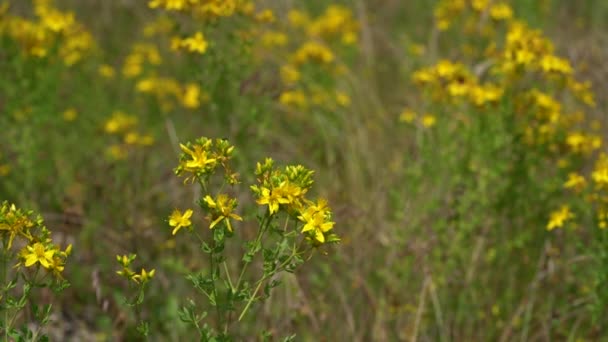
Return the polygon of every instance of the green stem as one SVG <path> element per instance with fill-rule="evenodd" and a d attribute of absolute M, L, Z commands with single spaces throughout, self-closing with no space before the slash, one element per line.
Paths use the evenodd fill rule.
<path fill-rule="evenodd" d="M 259 290 L 262 284 L 262 282 L 260 281 L 257 286 L 253 294 L 249 299 L 246 305 L 243 310 L 239 316 L 238 321 L 240 321 L 248 310 Z"/>
<path fill-rule="evenodd" d="M 215 262 L 215 257 L 214 259 L 215 251 L 215 240 L 214 243 L 213 250 L 209 253 L 210 261 L 211 277 L 213 286 L 213 297 L 214 299 L 218 326 L 221 326 L 223 321 L 219 304 L 219 299 L 217 293 L 216 281 L 215 276 L 219 271 L 218 265 Z"/>
<path fill-rule="evenodd" d="M 227 279 L 232 292 L 236 291 L 231 280 L 230 274 L 228 269 L 226 261 L 224 261 L 223 264 L 224 269 L 226 276 Z"/>
<path fill-rule="evenodd" d="M 264 281 L 270 278 L 275 275 L 279 272 L 292 260 L 294 256 L 300 254 L 294 249 L 292 253 L 289 258 L 288 258 L 281 264 L 272 272 L 267 275 L 263 276 L 259 281 L 258 279 L 257 285 L 252 296 L 248 300 L 244 308 L 239 316 L 238 321 L 241 321 L 247 311 L 253 302 L 260 288 Z"/>
<path fill-rule="evenodd" d="M 269 220 L 271 216 L 269 210 L 267 210 L 265 215 L 261 223 L 260 228 L 257 235 L 255 239 L 255 245 L 256 249 L 257 247 L 261 242 L 263 235 L 267 229 L 266 229 L 270 221 L 271 220 Z M 242 280 L 246 270 L 251 262 L 252 261 L 249 261 L 244 264 L 237 281 L 235 289 L 238 291 L 240 287 L 241 283 Z"/>
<path fill-rule="evenodd" d="M 7 267 L 8 259 L 6 247 L 6 243 L 3 243 L 2 256 L 2 274 L 1 272 L 2 277 L 1 282 L 2 290 L 2 300 L 5 301 L 7 293 L 6 289 L 7 285 L 6 283 L 7 275 Z M 9 324 L 8 317 L 9 313 L 7 307 L 4 310 L 4 318 L 3 327 L 5 335 L 5 340 L 8 341 L 9 339 Z"/>

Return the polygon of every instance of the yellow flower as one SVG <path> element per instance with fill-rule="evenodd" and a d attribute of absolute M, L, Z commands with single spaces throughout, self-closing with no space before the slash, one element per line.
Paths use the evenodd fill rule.
<path fill-rule="evenodd" d="M 306 96 L 303 91 L 299 90 L 294 90 L 292 91 L 285 91 L 281 94 L 279 98 L 279 102 L 284 105 L 290 107 L 300 108 L 305 107 L 307 103 Z"/>
<path fill-rule="evenodd" d="M 126 278 L 130 280 L 132 280 L 135 275 L 136 275 L 134 271 L 133 271 L 128 267 L 123 267 L 123 269 L 119 271 L 116 272 L 117 274 Z"/>
<path fill-rule="evenodd" d="M 229 231 L 233 231 L 230 221 L 230 218 L 237 220 L 242 221 L 242 219 L 239 215 L 232 213 L 237 204 L 235 198 L 230 198 L 225 194 L 219 194 L 215 200 L 211 196 L 207 195 L 203 200 L 207 205 L 208 208 L 212 209 L 212 218 L 213 220 L 208 228 L 212 229 L 219 223 L 224 220 L 226 221 L 226 225 Z"/>
<path fill-rule="evenodd" d="M 305 223 L 302 229 L 302 232 L 312 232 L 316 241 L 321 243 L 325 243 L 325 236 L 324 234 L 332 229 L 335 223 L 329 220 L 330 213 L 325 200 L 319 199 L 316 205 L 312 204 L 301 213 L 298 217 L 301 221 Z"/>
<path fill-rule="evenodd" d="M 421 122 L 424 127 L 429 128 L 435 125 L 436 123 L 436 117 L 431 114 L 425 114 L 422 118 L 422 122 Z"/>
<path fill-rule="evenodd" d="M 63 13 L 55 9 L 50 8 L 46 7 L 37 6 L 37 14 L 40 18 L 42 25 L 48 29 L 53 32 L 65 32 L 75 23 L 74 14 L 69 12 Z"/>
<path fill-rule="evenodd" d="M 288 20 L 291 26 L 296 27 L 303 27 L 309 24 L 310 19 L 309 18 L 307 14 L 301 11 L 292 9 L 287 13 Z"/>
<path fill-rule="evenodd" d="M 105 132 L 110 134 L 114 134 L 122 132 L 128 130 L 137 124 L 137 118 L 131 115 L 128 115 L 120 111 L 113 111 L 111 118 L 106 121 L 104 127 Z"/>
<path fill-rule="evenodd" d="M 184 145 L 180 144 L 181 149 L 192 159 L 183 161 L 181 164 L 184 170 L 191 172 L 201 172 L 209 166 L 213 167 L 216 163 L 216 159 L 210 157 L 209 153 L 205 146 L 199 145 L 195 145 L 193 149 L 191 149 Z"/>
<path fill-rule="evenodd" d="M 310 62 L 315 62 L 323 64 L 328 64 L 334 61 L 335 57 L 332 51 L 326 46 L 315 41 L 310 41 L 303 44 L 295 53 L 293 57 L 293 62 L 298 65 L 304 64 Z"/>
<path fill-rule="evenodd" d="M 560 209 L 555 211 L 551 213 L 549 221 L 546 228 L 550 231 L 556 228 L 562 227 L 566 221 L 574 217 L 574 214 L 570 212 L 569 206 L 565 205 L 560 208 Z"/>
<path fill-rule="evenodd" d="M 286 44 L 288 39 L 286 34 L 285 34 L 281 32 L 276 32 L 270 31 L 272 32 L 266 32 L 262 35 L 261 39 L 262 45 L 266 47 L 283 46 Z"/>
<path fill-rule="evenodd" d="M 22 255 L 25 261 L 25 266 L 29 267 L 37 263 L 39 263 L 45 268 L 49 269 L 54 262 L 53 257 L 55 253 L 55 249 L 50 249 L 46 247 L 41 243 L 37 242 L 32 246 L 27 246 Z"/>
<path fill-rule="evenodd" d="M 426 51 L 426 47 L 424 45 L 416 43 L 413 43 L 408 46 L 408 50 L 412 55 L 416 56 L 420 56 L 424 55 Z"/>
<path fill-rule="evenodd" d="M 129 255 L 117 255 L 116 258 L 119 263 L 124 267 L 126 267 L 130 266 L 131 262 L 136 258 L 136 255 L 135 254 L 131 254 Z"/>
<path fill-rule="evenodd" d="M 182 227 L 186 228 L 190 227 L 192 223 L 191 224 L 190 218 L 193 214 L 193 210 L 189 209 L 182 214 L 179 210 L 175 209 L 169 218 L 169 225 L 174 228 L 171 235 L 175 235 Z"/>
<path fill-rule="evenodd" d="M 5 234 L 5 232 L 9 234 L 8 249 L 10 249 L 15 238 L 15 237 L 19 236 L 23 237 L 30 242 L 33 238 L 29 230 L 34 226 L 34 222 L 31 220 L 13 204 L 9 205 L 5 203 L 0 208 L 0 217 L 2 217 L 2 221 L 0 221 L 0 233 Z"/>
<path fill-rule="evenodd" d="M 201 90 L 197 83 L 190 83 L 185 86 L 183 95 L 181 101 L 184 107 L 191 109 L 195 109 L 199 107 L 201 103 Z"/>
<path fill-rule="evenodd" d="M 77 117 L 78 115 L 77 111 L 73 108 L 68 108 L 70 109 L 65 110 L 62 114 L 63 119 L 68 122 L 74 121 Z"/>
<path fill-rule="evenodd" d="M 276 21 L 276 19 L 274 14 L 271 9 L 266 9 L 261 12 L 257 14 L 255 18 L 257 22 L 266 23 L 272 23 Z"/>
<path fill-rule="evenodd" d="M 604 186 L 608 185 L 608 168 L 604 167 L 593 170 L 592 177 L 595 183 L 599 186 Z"/>
<path fill-rule="evenodd" d="M 345 93 L 339 91 L 337 92 L 336 93 L 336 101 L 339 105 L 343 107 L 347 107 L 350 106 L 351 102 L 351 100 L 350 96 Z"/>
<path fill-rule="evenodd" d="M 151 0 L 148 4 L 149 8 L 153 8 L 153 9 L 157 8 L 162 7 L 167 10 L 172 10 L 176 11 L 183 10 L 188 6 L 188 1 L 186 0 Z"/>
<path fill-rule="evenodd" d="M 571 173 L 568 175 L 568 179 L 564 185 L 565 188 L 571 188 L 577 190 L 575 191 L 580 191 L 581 189 L 585 187 L 586 183 L 585 177 L 577 173 Z"/>
<path fill-rule="evenodd" d="M 286 65 L 281 66 L 280 72 L 281 76 L 282 79 L 285 84 L 291 84 L 295 83 L 300 80 L 301 75 L 298 69 L 290 64 L 286 64 Z"/>
<path fill-rule="evenodd" d="M 121 145 L 115 144 L 114 144 L 106 148 L 106 155 L 110 158 L 116 160 L 123 160 L 127 158 L 128 153 L 125 147 Z"/>
<path fill-rule="evenodd" d="M 551 55 L 546 55 L 541 58 L 540 65 L 544 72 L 549 73 L 554 72 L 563 74 L 568 75 L 572 74 L 573 70 L 570 64 L 567 60 Z"/>
<path fill-rule="evenodd" d="M 130 277 L 134 282 L 139 284 L 139 283 L 143 284 L 147 283 L 150 279 L 152 279 L 155 273 L 155 269 L 152 269 L 152 270 L 148 272 L 144 269 L 142 267 L 140 274 L 134 274 Z"/>
<path fill-rule="evenodd" d="M 490 16 L 495 20 L 506 20 L 511 19 L 513 15 L 513 11 L 509 5 L 505 3 L 498 3 L 491 6 L 490 11 Z"/>
<path fill-rule="evenodd" d="M 10 165 L 6 164 L 0 164 L 0 176 L 7 176 L 10 172 L 11 168 Z"/>
<path fill-rule="evenodd" d="M 278 191 L 275 189 L 272 191 L 264 186 L 261 190 L 260 198 L 256 202 L 261 205 L 267 204 L 271 215 L 278 212 L 280 204 L 287 204 L 290 202 L 288 198 L 284 196 Z"/>
<path fill-rule="evenodd" d="M 180 46 L 184 48 L 188 51 L 203 54 L 207 51 L 208 43 L 205 39 L 202 32 L 197 32 L 194 36 L 185 38 L 181 41 Z"/>
<path fill-rule="evenodd" d="M 408 108 L 407 108 L 403 110 L 399 117 L 399 121 L 407 123 L 411 123 L 415 120 L 416 116 L 416 113 L 412 110 Z"/>
<path fill-rule="evenodd" d="M 466 95 L 470 90 L 470 86 L 467 83 L 458 81 L 453 81 L 455 82 L 450 82 L 448 85 L 448 92 L 451 96 L 455 97 L 462 96 Z"/>

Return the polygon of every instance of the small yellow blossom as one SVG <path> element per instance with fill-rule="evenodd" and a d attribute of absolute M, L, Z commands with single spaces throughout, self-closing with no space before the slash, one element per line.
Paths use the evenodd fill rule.
<path fill-rule="evenodd" d="M 216 159 L 211 157 L 208 151 L 205 146 L 199 145 L 195 145 L 192 149 L 186 146 L 187 145 L 180 144 L 180 147 L 185 154 L 192 159 L 187 159 L 182 162 L 181 165 L 185 171 L 194 172 L 194 173 L 203 171 L 209 167 L 213 167 L 216 163 Z"/>
<path fill-rule="evenodd" d="M 25 261 L 25 266 L 29 267 L 37 263 L 39 263 L 45 268 L 49 269 L 53 261 L 53 257 L 56 250 L 50 249 L 41 243 L 38 242 L 31 246 L 26 246 L 26 249 L 22 255 Z"/>
<path fill-rule="evenodd" d="M 326 201 L 321 199 L 316 204 L 312 204 L 301 213 L 297 218 L 306 224 L 302 227 L 302 233 L 311 232 L 319 243 L 325 243 L 325 233 L 329 232 L 333 227 L 335 223 L 330 220 L 330 213 Z"/>
<path fill-rule="evenodd" d="M 98 74 L 104 78 L 109 79 L 110 79 L 114 78 L 115 74 L 115 71 L 113 67 L 107 64 L 103 64 L 99 66 L 98 70 Z"/>
<path fill-rule="evenodd" d="M 263 23 L 272 23 L 276 21 L 276 18 L 273 12 L 269 9 L 266 9 L 255 15 L 256 22 L 257 21 Z"/>
<path fill-rule="evenodd" d="M 148 272 L 144 269 L 142 267 L 140 274 L 135 274 L 131 276 L 131 279 L 136 283 L 140 284 L 144 284 L 154 277 L 155 273 L 155 269 L 152 269 L 152 270 Z"/>
<path fill-rule="evenodd" d="M 351 99 L 349 95 L 343 92 L 337 91 L 335 97 L 336 95 L 336 101 L 338 104 L 339 105 L 343 107 L 347 107 L 350 106 L 351 102 Z"/>
<path fill-rule="evenodd" d="M 416 113 L 412 110 L 408 108 L 407 108 L 403 110 L 399 117 L 399 121 L 407 123 L 412 123 L 416 118 Z"/>
<path fill-rule="evenodd" d="M 585 177 L 577 173 L 570 173 L 568 176 L 568 180 L 565 182 L 564 187 L 569 189 L 573 189 L 577 191 L 581 190 L 585 187 L 586 183 Z"/>
<path fill-rule="evenodd" d="M 11 168 L 10 165 L 6 164 L 0 164 L 0 177 L 7 176 L 10 172 Z"/>
<path fill-rule="evenodd" d="M 213 220 L 208 228 L 213 229 L 216 225 L 222 221 L 225 221 L 227 226 L 228 230 L 232 232 L 233 230 L 231 225 L 230 218 L 237 220 L 242 221 L 242 218 L 238 215 L 233 213 L 233 211 L 236 206 L 236 199 L 228 197 L 228 195 L 224 194 L 219 194 L 216 199 L 214 199 L 208 195 L 202 200 L 212 211 L 211 219 Z"/>
<path fill-rule="evenodd" d="M 65 110 L 62 114 L 63 119 L 68 122 L 74 121 L 77 117 L 78 115 L 77 111 L 73 108 L 68 108 L 70 109 Z"/>
<path fill-rule="evenodd" d="M 303 91 L 297 90 L 291 91 L 285 91 L 281 94 L 279 98 L 279 102 L 284 105 L 290 107 L 302 108 L 306 106 L 307 103 L 306 96 Z"/>
<path fill-rule="evenodd" d="M 182 214 L 179 210 L 175 209 L 169 218 L 169 225 L 174 228 L 171 235 L 175 235 L 182 227 L 187 228 L 191 226 L 191 222 L 190 218 L 193 214 L 193 210 L 188 209 Z"/>
<path fill-rule="evenodd" d="M 200 107 L 203 96 L 202 92 L 199 85 L 195 83 L 188 83 L 184 88 L 183 97 L 182 95 L 181 101 L 184 107 L 191 109 L 195 109 Z"/>
<path fill-rule="evenodd" d="M 505 3 L 496 3 L 491 6 L 490 11 L 490 16 L 495 20 L 508 20 L 512 18 L 513 16 L 513 11 L 511 7 L 507 4 Z"/>
<path fill-rule="evenodd" d="M 267 204 L 270 214 L 274 214 L 274 213 L 278 212 L 280 204 L 286 204 L 290 203 L 289 198 L 283 195 L 280 191 L 274 190 L 269 189 L 264 186 L 261 190 L 260 198 L 256 202 L 261 205 Z"/>
<path fill-rule="evenodd" d="M 281 77 L 284 83 L 289 85 L 295 83 L 300 80 L 301 75 L 298 69 L 292 65 L 288 64 L 281 66 L 280 72 L 281 76 Z"/>
<path fill-rule="evenodd" d="M 128 153 L 125 147 L 121 145 L 117 144 L 113 144 L 106 148 L 106 155 L 110 158 L 114 160 L 123 160 L 127 158 L 128 154 Z"/>
<path fill-rule="evenodd" d="M 434 115 L 430 114 L 426 114 L 422 117 L 422 121 L 421 122 L 424 127 L 428 128 L 433 127 L 436 123 L 436 118 Z"/>
<path fill-rule="evenodd" d="M 185 38 L 181 41 L 180 46 L 186 49 L 187 51 L 195 53 L 204 54 L 208 47 L 208 43 L 204 37 L 202 32 L 196 32 L 194 36 Z"/>
<path fill-rule="evenodd" d="M 272 31 L 274 32 L 265 32 L 261 37 L 261 41 L 263 46 L 268 47 L 283 46 L 287 44 L 288 39 L 286 34 L 282 32 L 276 32 Z"/>
<path fill-rule="evenodd" d="M 314 41 L 308 41 L 301 46 L 294 54 L 293 58 L 293 62 L 298 65 L 304 64 L 310 62 L 314 62 L 322 64 L 328 64 L 334 61 L 335 57 L 332 51 L 326 46 L 318 42 Z"/>
<path fill-rule="evenodd" d="M 560 209 L 555 211 L 551 213 L 549 221 L 546 228 L 550 231 L 556 228 L 563 227 L 564 223 L 574 217 L 574 214 L 570 210 L 569 206 L 565 205 L 560 208 Z"/>
<path fill-rule="evenodd" d="M 301 11 L 291 9 L 287 14 L 288 20 L 291 26 L 296 27 L 303 27 L 308 25 L 310 20 L 310 19 L 307 14 Z"/>

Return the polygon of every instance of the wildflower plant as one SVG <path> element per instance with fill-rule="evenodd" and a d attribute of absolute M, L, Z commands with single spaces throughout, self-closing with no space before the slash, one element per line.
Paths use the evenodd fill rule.
<path fill-rule="evenodd" d="M 136 315 L 136 319 L 138 323 L 137 330 L 142 336 L 147 337 L 149 333 L 149 326 L 147 322 L 143 320 L 140 305 L 144 302 L 146 285 L 154 276 L 156 271 L 153 269 L 147 272 L 143 267 L 139 273 L 135 272 L 132 268 L 132 264 L 137 256 L 136 254 L 131 254 L 127 255 L 117 255 L 116 258 L 117 262 L 121 265 L 122 269 L 116 272 L 119 276 L 123 277 L 127 280 L 129 285 L 130 297 L 125 298 L 125 302 L 128 306 L 133 307 Z"/>
<path fill-rule="evenodd" d="M 59 293 L 69 285 L 62 275 L 64 270 L 66 261 L 72 250 L 71 244 L 64 251 L 51 240 L 51 233 L 45 225 L 43 219 L 32 211 L 26 211 L 18 208 L 13 204 L 4 201 L 0 206 L 0 236 L 2 243 L 1 251 L 2 255 L 0 279 L 0 333 L 5 340 L 30 340 L 34 341 L 44 337 L 43 328 L 50 321 L 52 304 L 38 305 L 35 300 L 38 289 L 47 288 Z M 29 323 L 34 323 L 34 330 L 29 327 Z"/>
<path fill-rule="evenodd" d="M 273 288 L 281 284 L 280 275 L 285 272 L 292 273 L 315 253 L 316 249 L 326 243 L 336 243 L 340 239 L 333 232 L 334 223 L 331 217 L 331 212 L 325 200 L 310 201 L 306 196 L 313 185 L 312 171 L 300 165 L 277 167 L 271 158 L 257 164 L 255 172 L 257 184 L 250 186 L 256 201 L 262 208 L 255 218 L 257 230 L 253 238 L 246 239 L 240 260 L 226 258 L 226 246 L 233 243 L 236 236 L 252 236 L 243 234 L 242 229 L 247 229 L 243 217 L 237 213 L 238 201 L 226 187 L 235 189 L 239 183 L 238 175 L 232 171 L 231 164 L 234 148 L 227 140 L 219 139 L 214 140 L 203 137 L 191 143 L 182 144 L 179 164 L 175 171 L 176 175 L 185 178 L 185 183 L 200 186 L 202 193 L 197 203 L 199 214 L 195 213 L 195 209 L 176 210 L 167 218 L 173 234 L 192 234 L 200 244 L 200 250 L 208 257 L 208 268 L 186 276 L 200 295 L 200 299 L 189 299 L 180 314 L 180 318 L 197 330 L 202 340 L 231 340 L 238 325 L 255 306 L 269 297 Z M 224 183 L 217 192 L 211 189 L 214 179 L 221 175 Z M 210 230 L 212 235 L 205 239 L 204 230 Z M 205 220 L 196 220 L 200 214 Z"/>
<path fill-rule="evenodd" d="M 469 251 L 461 249 L 456 241 L 482 237 L 496 240 L 496 246 L 489 249 L 487 263 L 499 268 L 511 262 L 508 256 L 514 249 L 531 259 L 546 259 L 556 263 L 566 263 L 560 256 L 549 255 L 547 244 L 559 242 L 559 234 L 574 234 L 583 225 L 589 225 L 599 233 L 590 251 L 599 266 L 606 261 L 605 245 L 606 209 L 603 191 L 605 157 L 601 152 L 604 142 L 599 131 L 600 124 L 590 115 L 596 104 L 590 83 L 580 79 L 580 73 L 569 60 L 560 56 L 553 42 L 541 31 L 521 20 L 506 1 L 445 0 L 437 3 L 434 14 L 436 40 L 449 39 L 457 51 L 449 54 L 450 59 L 440 57 L 434 65 L 419 68 L 411 74 L 412 84 L 420 90 L 416 110 L 407 106 L 402 110 L 399 120 L 419 137 L 417 145 L 425 178 L 442 179 L 444 188 L 454 187 L 436 202 L 437 213 L 448 212 L 444 220 L 435 221 L 439 239 L 444 238 L 451 261 L 446 263 L 446 270 L 468 267 Z M 597 271 L 592 277 L 597 285 L 596 307 L 604 307 L 608 297 L 604 289 L 607 277 L 605 271 Z M 486 231 L 487 225 L 510 231 L 509 239 L 503 241 L 500 233 Z M 479 306 L 512 305 L 508 299 L 498 304 L 494 298 L 488 298 L 486 304 L 480 299 Z M 453 169 L 452 174 L 441 174 L 430 160 L 440 160 L 445 169 Z M 458 145 L 452 152 L 436 152 L 437 146 Z M 590 276 L 579 269 L 572 269 L 578 278 Z M 446 293 L 446 298 L 456 298 L 464 294 L 465 288 L 456 295 Z M 570 244 L 562 250 L 576 250 L 578 246 Z M 432 126 L 428 116 L 419 113 L 433 113 Z M 454 259 L 466 260 L 459 265 Z M 525 267 L 520 267 L 523 276 Z"/>

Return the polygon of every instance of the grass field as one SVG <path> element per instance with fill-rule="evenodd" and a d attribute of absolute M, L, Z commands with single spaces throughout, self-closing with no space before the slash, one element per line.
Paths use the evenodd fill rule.
<path fill-rule="evenodd" d="M 608 163 L 605 107 L 608 101 L 608 2 L 597 0 L 383 0 L 304 1 L 250 0 L 0 0 L 0 335 L 8 341 L 259 341 L 608 341 Z"/>

